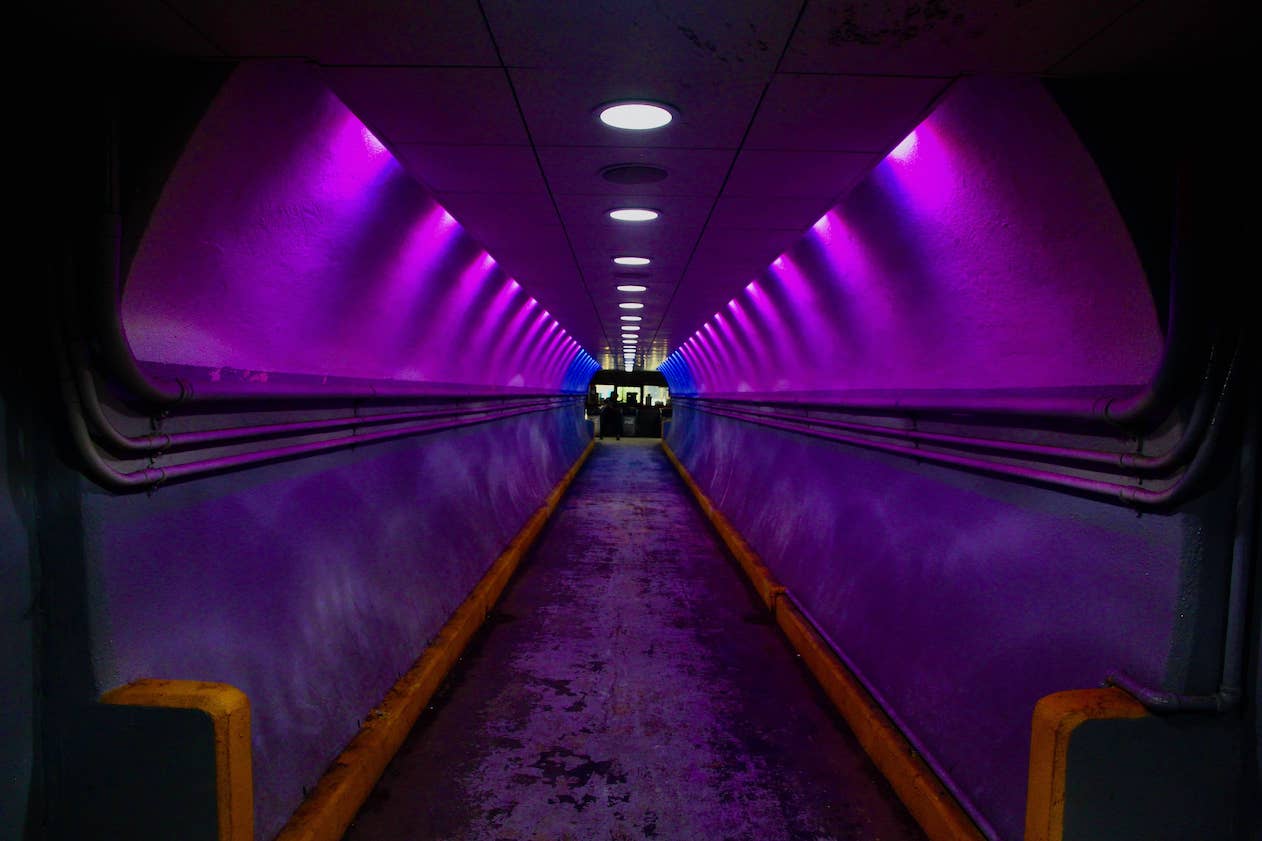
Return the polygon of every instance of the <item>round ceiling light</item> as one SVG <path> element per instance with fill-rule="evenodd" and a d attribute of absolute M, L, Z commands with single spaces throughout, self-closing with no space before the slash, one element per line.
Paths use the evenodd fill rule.
<path fill-rule="evenodd" d="M 642 316 L 626 315 L 622 315 L 619 319 L 623 321 L 638 322 L 642 320 Z"/>
<path fill-rule="evenodd" d="M 633 340 L 638 339 L 638 335 L 635 333 L 623 333 L 621 336 L 622 339 L 627 340 Z"/>
<path fill-rule="evenodd" d="M 625 285 L 620 285 L 616 287 L 619 292 L 634 293 L 645 292 L 648 288 L 642 285 L 629 284 Z"/>
<path fill-rule="evenodd" d="M 670 123 L 674 116 L 670 110 L 662 105 L 644 101 L 623 101 L 606 105 L 600 108 L 599 115 L 601 122 L 611 127 L 627 130 L 642 131 L 660 128 Z"/>
<path fill-rule="evenodd" d="M 624 302 L 619 304 L 619 307 L 623 309 L 637 310 L 643 308 L 644 304 L 637 302 Z"/>
<path fill-rule="evenodd" d="M 632 222 L 642 222 L 651 221 L 659 218 L 660 214 L 658 211 L 646 208 L 619 208 L 608 211 L 609 217 L 617 221 Z"/>
<path fill-rule="evenodd" d="M 622 325 L 622 330 L 627 331 L 639 331 L 641 328 L 637 325 Z"/>
<path fill-rule="evenodd" d="M 619 265 L 634 266 L 640 266 L 647 265 L 651 262 L 650 258 L 637 256 L 618 256 L 613 258 L 613 262 Z"/>

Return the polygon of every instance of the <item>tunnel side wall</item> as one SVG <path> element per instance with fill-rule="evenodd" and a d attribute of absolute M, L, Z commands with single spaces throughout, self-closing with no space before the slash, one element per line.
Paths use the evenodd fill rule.
<path fill-rule="evenodd" d="M 1150 685 L 1164 685 L 1180 631 L 1180 611 L 1193 606 L 1184 582 L 1185 567 L 1198 565 L 1207 523 L 1197 514 L 1137 516 L 1128 509 L 844 446 L 690 410 L 677 403 L 668 442 L 700 486 L 805 607 L 903 729 L 939 764 L 1005 839 L 1022 837 L 1031 713 L 1039 697 L 1064 689 L 1097 687 L 1112 670 L 1124 669 Z"/>
<path fill-rule="evenodd" d="M 581 452 L 590 437 L 579 406 L 166 487 L 151 495 L 114 496 L 85 486 L 82 492 L 83 567 L 90 624 L 82 641 L 100 692 L 143 677 L 222 681 L 243 689 L 252 704 L 255 789 L 258 837 L 272 838 L 391 685 L 405 671 Z"/>
<path fill-rule="evenodd" d="M 1109 672 L 1122 668 L 1149 684 L 1213 691 L 1209 674 L 1192 675 L 1187 662 L 1213 648 L 1191 644 L 1200 598 L 1213 598 L 1220 581 L 1194 587 L 1202 557 L 1219 557 L 1211 535 L 1229 534 L 1229 505 L 1206 503 L 1205 512 L 1137 516 L 1126 508 L 833 443 L 702 412 L 677 400 L 667 440 L 699 485 L 806 608 L 900 725 L 1004 840 L 1022 836 L 1031 712 L 1038 698 L 1060 690 L 1099 686 Z M 756 401 L 794 396 L 825 403 L 876 390 L 915 401 L 918 392 L 947 389 L 978 395 L 1123 393 L 1150 381 L 1163 344 L 1151 293 L 1127 228 L 1090 156 L 1058 107 L 1035 80 L 971 79 L 958 81 L 930 117 L 794 247 L 715 315 L 663 365 L 673 393 Z"/>

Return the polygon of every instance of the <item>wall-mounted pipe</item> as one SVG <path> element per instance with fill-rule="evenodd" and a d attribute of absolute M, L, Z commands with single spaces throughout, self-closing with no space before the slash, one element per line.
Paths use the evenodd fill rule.
<path fill-rule="evenodd" d="M 1240 349 L 1234 351 L 1218 392 L 1203 440 L 1183 473 L 1166 488 L 1156 489 L 1076 476 L 978 457 L 967 456 L 899 443 L 891 443 L 818 428 L 805 422 L 787 419 L 783 420 L 722 408 L 689 398 L 677 398 L 681 403 L 692 404 L 701 411 L 772 428 L 969 471 L 1068 491 L 1110 502 L 1126 504 L 1142 510 L 1166 510 L 1179 504 L 1193 494 L 1217 456 L 1217 445 L 1231 408 L 1232 394 Z"/>
<path fill-rule="evenodd" d="M 350 434 L 335 438 L 206 459 L 166 466 L 150 466 L 132 471 L 120 470 L 108 461 L 96 447 L 86 422 L 71 369 L 63 353 L 60 358 L 62 395 L 67 408 L 67 418 L 70 434 L 82 459 L 85 471 L 94 481 L 110 490 L 131 491 L 156 487 L 162 483 L 193 478 L 245 467 L 334 451 L 355 446 L 450 430 L 558 408 L 558 404 L 545 404 L 513 408 L 427 423 L 411 424 L 386 430 Z M 572 397 L 567 400 L 576 405 L 582 398 Z"/>
<path fill-rule="evenodd" d="M 1125 673 L 1117 672 L 1108 675 L 1107 682 L 1125 691 L 1151 711 L 1159 713 L 1188 712 L 1227 712 L 1239 707 L 1243 700 L 1243 677 L 1246 643 L 1246 621 L 1252 566 L 1254 562 L 1258 523 L 1257 483 L 1258 479 L 1259 413 L 1258 385 L 1255 380 L 1251 385 L 1248 420 L 1240 455 L 1237 501 L 1226 607 L 1223 656 L 1219 689 L 1214 694 L 1196 695 L 1176 693 L 1145 686 Z"/>
<path fill-rule="evenodd" d="M 762 410 L 763 403 L 753 408 L 733 408 L 731 403 L 723 407 L 728 416 L 748 418 L 767 417 L 843 431 L 952 448 L 996 453 L 1005 456 L 1043 461 L 1089 465 L 1130 474 L 1160 474 L 1181 467 L 1191 459 L 1209 423 L 1216 400 L 1215 387 L 1218 377 L 1212 356 L 1202 378 L 1193 408 L 1177 442 L 1160 454 L 1095 450 L 1022 443 L 1015 441 L 934 433 L 911 429 L 833 420 L 816 416 L 804 417 Z M 688 399 L 703 405 L 709 398 L 698 397 Z"/>
<path fill-rule="evenodd" d="M 482 411 L 499 411 L 518 408 L 548 408 L 571 402 L 572 398 L 562 397 L 516 400 L 505 400 L 493 408 L 483 409 L 467 403 L 452 409 L 363 414 L 328 419 L 264 425 L 254 425 L 171 433 L 157 432 L 141 436 L 128 436 L 119 431 L 106 415 L 100 402 L 92 373 L 85 365 L 75 363 L 73 373 L 79 402 L 92 436 L 114 454 L 138 456 L 198 447 L 208 447 L 313 434 L 409 421 L 432 420 L 454 417 L 468 417 Z"/>

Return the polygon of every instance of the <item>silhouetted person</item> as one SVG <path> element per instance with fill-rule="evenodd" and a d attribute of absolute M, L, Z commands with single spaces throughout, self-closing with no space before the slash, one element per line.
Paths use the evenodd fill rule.
<path fill-rule="evenodd" d="M 611 428 L 615 433 L 616 440 L 620 440 L 622 424 L 622 412 L 618 403 L 615 390 L 610 392 L 610 396 L 606 399 L 600 415 L 600 439 L 604 439 L 606 431 Z"/>

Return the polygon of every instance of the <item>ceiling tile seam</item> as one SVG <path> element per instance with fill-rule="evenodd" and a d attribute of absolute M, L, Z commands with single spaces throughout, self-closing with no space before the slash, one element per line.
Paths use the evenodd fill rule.
<path fill-rule="evenodd" d="M 420 140 L 416 141 L 398 141 L 396 145 L 419 147 L 450 148 L 471 149 L 524 149 L 529 148 L 529 144 L 504 143 L 494 143 L 472 144 L 448 141 L 439 142 Z"/>
<path fill-rule="evenodd" d="M 1124 10 L 1120 12 L 1113 18 L 1104 24 L 1097 30 L 1085 38 L 1075 46 L 1071 48 L 1062 56 L 1047 67 L 1044 73 L 1048 75 L 1055 75 L 1057 67 L 1065 63 L 1075 55 L 1116 25 L 1133 12 L 1145 4 L 1148 0 L 1137 0 Z"/>
<path fill-rule="evenodd" d="M 650 150 L 673 151 L 707 151 L 722 152 L 735 151 L 738 147 L 734 145 L 728 146 L 698 146 L 647 144 L 630 146 L 626 145 L 618 145 L 585 143 L 567 144 L 550 143 L 541 145 L 537 148 L 544 150 L 559 149 L 569 150 L 574 149 L 582 149 L 601 150 L 618 149 L 632 151 Z"/>
<path fill-rule="evenodd" d="M 600 317 L 600 312 L 586 279 L 585 275 L 549 181 L 523 109 L 520 98 L 510 72 L 504 63 L 501 50 L 482 0 L 478 0 L 477 6 L 496 57 L 508 86 L 524 130 L 530 143 L 530 147 L 540 175 L 543 180 L 556 217 L 560 221 L 570 255 L 582 286 L 596 315 L 598 328 L 608 343 L 608 334 Z"/>
<path fill-rule="evenodd" d="M 775 75 L 781 77 L 850 77 L 860 79 L 888 79 L 911 80 L 950 79 L 957 75 L 948 73 L 944 74 L 930 73 L 911 74 L 885 73 L 811 71 L 781 71 L 777 69 Z"/>
<path fill-rule="evenodd" d="M 866 155 L 878 153 L 883 150 L 876 148 L 861 149 L 853 148 L 841 148 L 803 147 L 756 145 L 747 145 L 740 151 L 756 151 L 761 152 L 765 151 L 793 153 L 822 154 L 841 154 Z"/>
<path fill-rule="evenodd" d="M 169 0 L 160 0 L 160 4 L 184 23 L 198 37 L 222 56 L 229 57 L 229 52 L 200 25 L 174 3 Z"/>
<path fill-rule="evenodd" d="M 687 257 L 651 337 L 650 344 L 655 344 L 680 288 L 685 278 L 731 176 L 744 145 L 756 121 L 758 114 L 777 73 L 783 62 L 806 10 L 808 0 L 803 0 L 790 30 L 787 34 L 775 66 L 768 75 L 739 142 L 736 153 L 733 155 L 705 218 L 700 232 Z"/>
<path fill-rule="evenodd" d="M 500 70 L 499 65 L 476 64 L 422 63 L 375 63 L 353 62 L 348 63 L 330 62 L 319 62 L 321 66 L 331 69 L 399 69 L 403 70 L 414 69 L 449 69 L 468 70 L 472 69 L 493 70 Z"/>

